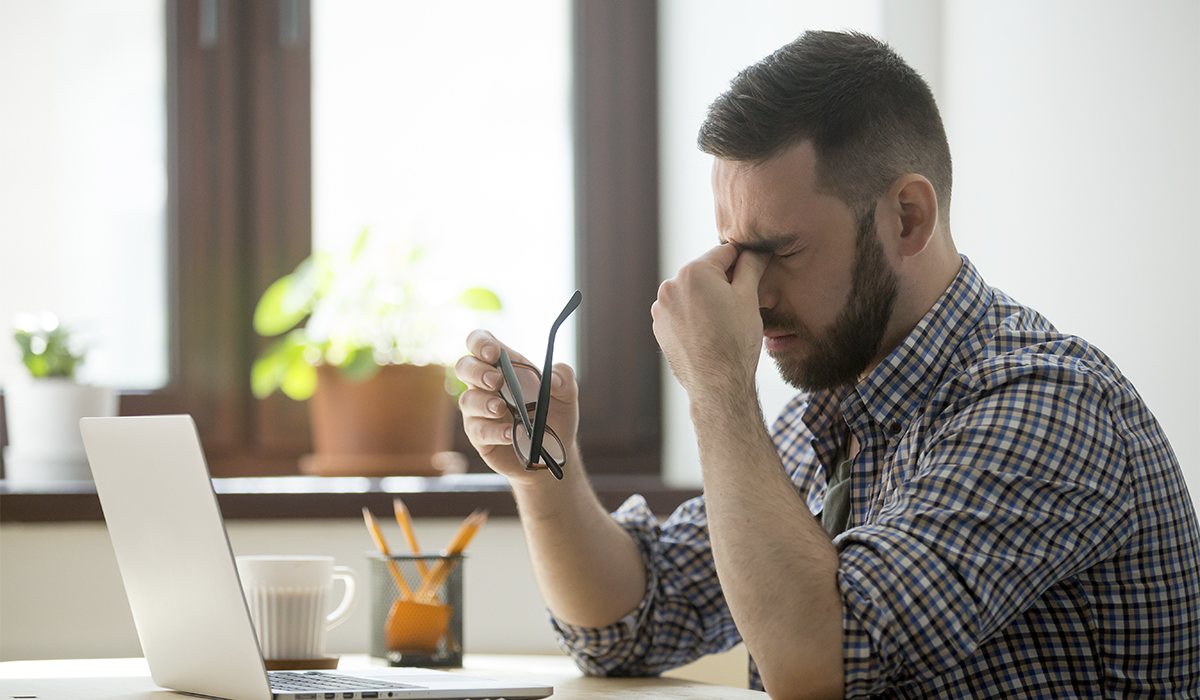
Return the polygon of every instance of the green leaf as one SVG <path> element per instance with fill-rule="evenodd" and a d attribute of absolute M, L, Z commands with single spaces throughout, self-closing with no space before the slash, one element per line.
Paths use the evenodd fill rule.
<path fill-rule="evenodd" d="M 343 363 L 339 365 L 340 369 L 345 376 L 353 381 L 364 381 L 374 376 L 380 369 L 379 365 L 375 362 L 373 350 L 369 348 L 358 348 L 351 353 Z"/>
<path fill-rule="evenodd" d="M 475 311 L 488 312 L 494 312 L 499 311 L 502 307 L 500 299 L 495 293 L 488 289 L 480 287 L 474 287 L 466 290 L 459 295 L 459 303 L 468 309 Z"/>
<path fill-rule="evenodd" d="M 357 260 L 366 248 L 370 235 L 370 226 L 363 228 L 356 238 L 350 252 L 350 260 Z"/>
<path fill-rule="evenodd" d="M 32 335 L 29 331 L 23 330 L 19 330 L 14 333 L 14 337 L 23 355 L 28 355 L 32 354 Z"/>
<path fill-rule="evenodd" d="M 303 394 L 303 381 L 304 367 L 312 367 L 306 362 L 305 353 L 309 343 L 304 329 L 297 329 L 270 345 L 253 364 L 251 370 L 251 386 L 253 394 L 260 399 L 266 398 L 278 389 L 282 389 L 286 395 L 297 400 L 303 400 L 311 396 L 311 390 L 306 397 L 297 398 L 288 391 L 288 381 L 301 394 Z M 313 382 L 315 386 L 315 370 Z"/>
<path fill-rule="evenodd" d="M 253 364 L 251 370 L 251 386 L 253 395 L 259 399 L 264 399 L 278 389 L 282 376 L 282 369 L 283 365 L 279 356 L 274 354 L 268 354 L 257 359 Z"/>
<path fill-rule="evenodd" d="M 317 372 L 313 366 L 300 359 L 289 364 L 280 383 L 280 387 L 284 394 L 296 401 L 303 401 L 309 399 L 315 391 L 317 383 Z"/>
<path fill-rule="evenodd" d="M 24 363 L 34 378 L 41 378 L 49 376 L 49 364 L 43 355 L 31 355 L 24 358 Z"/>
<path fill-rule="evenodd" d="M 256 332 L 265 337 L 275 336 L 294 328 L 307 314 L 307 308 L 290 303 L 294 285 L 293 275 L 287 275 L 274 282 L 265 290 L 254 311 L 253 324 Z"/>
<path fill-rule="evenodd" d="M 72 351 L 69 331 L 60 325 L 55 327 L 27 328 L 18 329 L 13 335 L 21 351 L 22 361 L 32 376 L 36 378 L 56 377 L 73 378 L 77 365 L 83 361 L 84 351 Z"/>

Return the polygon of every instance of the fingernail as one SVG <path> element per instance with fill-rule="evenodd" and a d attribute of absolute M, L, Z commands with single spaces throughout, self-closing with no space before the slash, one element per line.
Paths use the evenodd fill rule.
<path fill-rule="evenodd" d="M 500 385 L 501 379 L 501 374 L 498 372 L 486 372 L 483 379 L 486 386 L 491 389 L 496 389 Z"/>
<path fill-rule="evenodd" d="M 503 407 L 503 403 L 498 399 L 496 400 L 491 400 L 488 404 L 488 409 L 490 413 L 495 414 L 499 414 Z"/>
<path fill-rule="evenodd" d="M 552 388 L 556 389 L 560 389 L 563 384 L 563 378 L 556 373 L 552 375 Z"/>
<path fill-rule="evenodd" d="M 493 345 L 488 345 L 482 350 L 483 358 L 489 362 L 495 362 L 498 358 L 498 351 Z"/>
<path fill-rule="evenodd" d="M 504 438 L 511 441 L 513 434 L 513 430 L 511 426 L 509 426 L 504 429 Z"/>

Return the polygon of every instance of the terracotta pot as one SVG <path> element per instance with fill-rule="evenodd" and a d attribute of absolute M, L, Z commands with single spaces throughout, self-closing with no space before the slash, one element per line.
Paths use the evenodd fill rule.
<path fill-rule="evenodd" d="M 301 458 L 300 469 L 304 473 L 328 476 L 436 475 L 466 470 L 464 456 L 451 451 L 455 410 L 453 398 L 445 391 L 446 369 L 440 365 L 385 365 L 373 378 L 360 382 L 352 381 L 335 368 L 319 367 L 317 391 L 309 402 L 315 454 Z"/>

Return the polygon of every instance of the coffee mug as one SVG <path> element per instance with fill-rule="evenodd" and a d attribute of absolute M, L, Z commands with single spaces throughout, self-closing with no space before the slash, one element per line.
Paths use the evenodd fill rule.
<path fill-rule="evenodd" d="M 324 657 L 325 633 L 346 619 L 353 607 L 356 589 L 356 576 L 351 568 L 334 565 L 332 556 L 294 556 L 254 555 L 236 557 L 237 567 L 261 650 L 265 660 L 315 660 Z M 343 597 L 335 609 L 327 613 L 335 578 L 344 583 Z"/>

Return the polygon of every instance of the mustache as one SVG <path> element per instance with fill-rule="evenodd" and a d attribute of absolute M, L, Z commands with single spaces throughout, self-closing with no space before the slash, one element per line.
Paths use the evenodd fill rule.
<path fill-rule="evenodd" d="M 760 309 L 760 316 L 762 320 L 764 331 L 783 331 L 805 340 L 813 340 L 814 336 L 807 327 L 796 318 L 767 309 Z"/>

